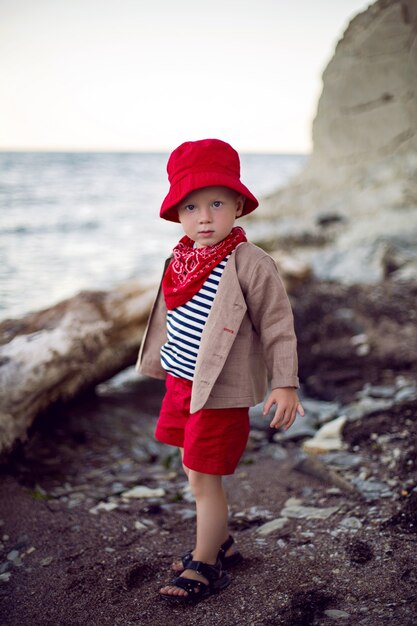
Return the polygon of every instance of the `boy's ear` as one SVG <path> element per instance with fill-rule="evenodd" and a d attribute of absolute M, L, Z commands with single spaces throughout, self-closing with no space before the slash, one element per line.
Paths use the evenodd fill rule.
<path fill-rule="evenodd" d="M 241 195 L 240 194 L 237 198 L 236 203 L 236 217 L 240 217 L 242 214 L 244 207 L 246 199 L 245 196 Z"/>

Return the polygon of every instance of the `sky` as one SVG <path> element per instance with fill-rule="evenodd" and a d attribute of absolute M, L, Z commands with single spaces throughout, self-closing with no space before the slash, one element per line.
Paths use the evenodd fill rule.
<path fill-rule="evenodd" d="M 229 141 L 238 151 L 255 152 L 307 153 L 311 150 L 311 127 L 322 86 L 321 76 L 350 20 L 371 3 L 361 0 L 202 0 L 0 0 L 0 150 L 92 150 L 169 151 L 184 141 L 214 136 Z"/>

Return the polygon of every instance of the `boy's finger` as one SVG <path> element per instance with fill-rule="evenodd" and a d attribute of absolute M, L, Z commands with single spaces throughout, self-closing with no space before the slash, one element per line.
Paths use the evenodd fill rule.
<path fill-rule="evenodd" d="M 263 415 L 267 415 L 269 412 L 271 408 L 274 403 L 275 402 L 271 401 L 268 400 L 265 404 L 263 410 Z"/>

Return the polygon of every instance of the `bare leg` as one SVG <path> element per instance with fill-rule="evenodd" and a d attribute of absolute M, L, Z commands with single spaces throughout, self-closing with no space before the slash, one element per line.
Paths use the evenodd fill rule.
<path fill-rule="evenodd" d="M 188 477 L 192 492 L 196 500 L 197 523 L 196 546 L 192 556 L 194 560 L 210 564 L 215 564 L 220 546 L 228 536 L 228 506 L 221 476 L 200 473 L 193 470 L 188 470 Z M 161 588 L 161 593 L 176 595 L 187 595 L 186 591 L 171 585 Z M 182 576 L 208 583 L 206 579 L 192 570 L 184 570 Z"/>
<path fill-rule="evenodd" d="M 216 554 L 216 558 L 220 546 L 227 540 L 229 536 L 228 525 L 228 511 L 227 498 L 224 490 L 222 480 L 221 482 L 221 488 L 223 492 L 222 498 L 223 497 L 225 501 L 226 510 L 225 521 L 224 527 L 221 539 Z M 173 571 L 179 572 L 183 572 L 184 568 L 181 561 L 175 561 L 172 565 Z M 188 479 L 190 480 L 190 469 L 183 465 L 184 472 L 186 473 Z M 205 561 L 201 558 L 197 558 L 196 553 L 195 547 L 193 551 L 193 556 L 194 560 L 200 560 L 204 562 L 211 562 L 209 561 Z M 231 555 L 236 550 L 233 546 L 226 551 L 227 556 Z M 182 459 L 184 453 L 183 448 L 180 448 L 181 455 Z M 199 526 L 197 523 L 197 536 L 199 530 Z M 190 484 L 191 488 L 193 488 L 190 482 Z M 197 518 L 198 516 L 198 509 L 197 511 Z M 197 540 L 198 543 L 198 536 Z"/>

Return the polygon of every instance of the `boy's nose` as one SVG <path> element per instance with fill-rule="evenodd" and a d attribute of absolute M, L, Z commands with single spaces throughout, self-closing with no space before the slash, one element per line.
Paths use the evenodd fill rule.
<path fill-rule="evenodd" d="M 201 207 L 200 211 L 199 212 L 199 221 L 200 223 L 204 223 L 211 222 L 211 212 L 209 207 Z"/>

